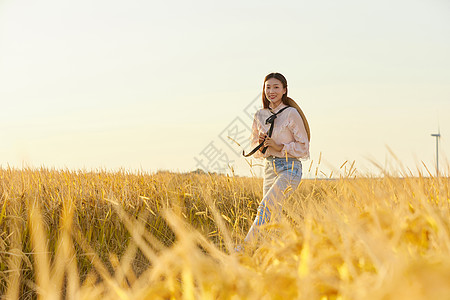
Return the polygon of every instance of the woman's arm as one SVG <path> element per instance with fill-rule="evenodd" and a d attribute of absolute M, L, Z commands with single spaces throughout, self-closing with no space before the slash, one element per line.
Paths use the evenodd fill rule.
<path fill-rule="evenodd" d="M 252 149 L 259 145 L 262 141 L 264 139 L 265 133 L 261 132 L 258 119 L 258 112 L 256 112 L 254 116 L 253 125 L 252 123 L 251 143 L 251 147 Z M 263 154 L 261 152 L 263 148 L 262 146 L 254 155 L 255 158 L 262 158 Z"/>
<path fill-rule="evenodd" d="M 285 143 L 280 151 L 291 156 L 299 158 L 309 158 L 309 142 L 306 130 L 304 125 L 303 120 L 298 111 L 292 110 L 290 113 L 288 127 L 294 137 L 294 141 L 289 143 Z"/>
<path fill-rule="evenodd" d="M 283 144 L 277 144 L 272 138 L 268 137 L 266 137 L 266 139 L 264 143 L 264 146 L 270 147 L 274 149 L 274 150 L 278 152 L 282 151 L 282 150 L 284 146 Z"/>

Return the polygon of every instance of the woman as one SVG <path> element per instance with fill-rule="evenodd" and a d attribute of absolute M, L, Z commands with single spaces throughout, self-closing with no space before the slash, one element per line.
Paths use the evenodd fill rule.
<path fill-rule="evenodd" d="M 281 73 L 271 73 L 265 76 L 262 96 L 263 108 L 257 111 L 254 117 L 252 129 L 252 148 L 256 147 L 248 156 L 254 153 L 255 158 L 265 158 L 264 169 L 263 198 L 258 208 L 256 217 L 244 241 L 251 242 L 255 239 L 259 226 L 277 218 L 281 214 L 283 201 L 298 187 L 302 176 L 302 165 L 300 159 L 305 160 L 309 158 L 309 150 L 310 130 L 304 114 L 296 103 L 287 96 L 287 80 Z"/>

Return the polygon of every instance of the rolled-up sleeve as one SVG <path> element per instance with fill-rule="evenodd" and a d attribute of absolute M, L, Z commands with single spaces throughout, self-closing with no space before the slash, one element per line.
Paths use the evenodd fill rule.
<path fill-rule="evenodd" d="M 294 141 L 287 143 L 283 143 L 283 147 L 281 151 L 284 155 L 289 156 L 305 159 L 309 159 L 309 142 L 305 127 L 301 116 L 295 109 L 290 112 L 289 118 L 288 127 L 294 137 Z"/>

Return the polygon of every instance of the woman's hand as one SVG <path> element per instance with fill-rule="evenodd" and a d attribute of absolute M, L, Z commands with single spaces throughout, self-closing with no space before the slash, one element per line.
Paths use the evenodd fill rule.
<path fill-rule="evenodd" d="M 272 138 L 268 137 L 266 137 L 264 144 L 265 147 L 270 147 L 277 151 L 278 152 L 282 150 L 283 146 L 276 143 Z"/>
<path fill-rule="evenodd" d="M 270 147 L 274 149 L 274 150 L 278 152 L 282 150 L 280 149 L 283 149 L 283 145 L 280 145 L 276 143 L 275 142 L 272 138 L 268 137 L 266 137 L 266 140 L 264 142 L 264 146 L 266 147 Z"/>
<path fill-rule="evenodd" d="M 263 141 L 267 136 L 267 134 L 263 133 L 260 132 L 259 135 L 259 143 L 263 142 Z"/>
<path fill-rule="evenodd" d="M 267 136 L 267 134 L 265 133 L 261 133 L 260 131 L 259 136 L 259 144 L 263 142 Z M 258 151 L 262 152 L 264 147 L 261 147 Z"/>

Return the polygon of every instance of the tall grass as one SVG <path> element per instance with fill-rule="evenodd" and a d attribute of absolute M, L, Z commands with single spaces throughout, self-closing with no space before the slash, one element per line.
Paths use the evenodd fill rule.
<path fill-rule="evenodd" d="M 242 240 L 250 226 L 262 195 L 262 180 L 257 178 L 232 177 L 209 174 L 176 174 L 172 173 L 140 174 L 113 172 L 62 171 L 43 169 L 0 169 L 0 291 L 3 299 L 293 299 L 450 299 L 450 240 L 449 179 L 428 177 L 342 178 L 338 180 L 305 180 L 285 204 L 282 222 L 263 226 L 261 238 L 257 245 L 245 245 L 245 251 L 236 254 L 233 250 Z"/>

